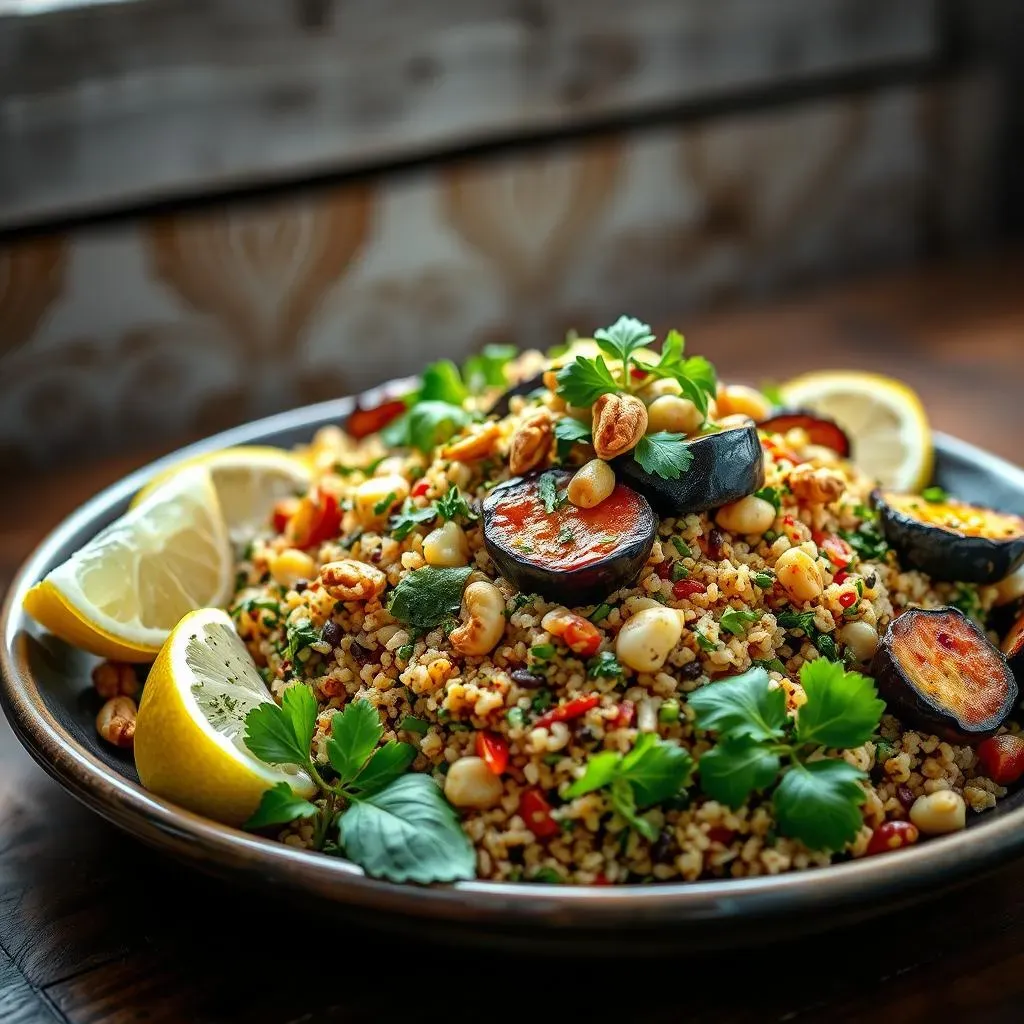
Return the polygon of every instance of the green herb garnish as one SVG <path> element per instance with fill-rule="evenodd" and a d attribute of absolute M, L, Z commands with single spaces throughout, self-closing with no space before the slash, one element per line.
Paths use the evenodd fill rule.
<path fill-rule="evenodd" d="M 435 502 L 436 513 L 445 521 L 451 521 L 461 517 L 468 520 L 474 520 L 478 518 L 466 498 L 462 495 L 457 486 L 452 485 L 450 489 Z"/>
<path fill-rule="evenodd" d="M 424 630 L 434 628 L 459 611 L 466 582 L 472 571 L 472 567 L 440 568 L 427 566 L 410 573 L 402 579 L 392 593 L 388 606 L 389 613 L 403 623 Z"/>
<path fill-rule="evenodd" d="M 770 572 L 755 572 L 752 577 L 754 584 L 761 589 L 769 589 L 775 584 L 775 578 Z"/>
<path fill-rule="evenodd" d="M 589 662 L 587 674 L 589 678 L 620 678 L 623 674 L 623 668 L 612 651 L 602 651 Z"/>
<path fill-rule="evenodd" d="M 660 431 L 642 437 L 633 450 L 634 460 L 647 472 L 671 480 L 677 479 L 688 470 L 693 460 L 693 452 L 686 446 L 683 434 Z"/>
<path fill-rule="evenodd" d="M 545 472 L 538 480 L 538 493 L 539 499 L 547 514 L 553 514 L 559 504 L 559 497 L 557 491 L 557 476 L 551 472 Z"/>
<path fill-rule="evenodd" d="M 944 488 L 937 486 L 931 486 L 924 489 L 921 493 L 922 498 L 929 503 L 940 504 L 948 501 L 949 495 Z"/>
<path fill-rule="evenodd" d="M 406 498 L 400 510 L 391 517 L 389 525 L 393 539 L 399 541 L 404 540 L 416 526 L 432 522 L 437 517 L 437 510 L 433 505 L 421 509 L 415 505 L 411 498 Z"/>
<path fill-rule="evenodd" d="M 764 487 L 755 492 L 753 496 L 768 502 L 774 507 L 777 513 L 781 510 L 782 500 L 783 489 L 772 487 Z"/>
<path fill-rule="evenodd" d="M 293 666 L 299 666 L 298 656 L 301 651 L 310 647 L 320 639 L 319 633 L 309 618 L 302 618 L 286 624 L 286 658 L 292 662 Z"/>
<path fill-rule="evenodd" d="M 399 725 L 399 729 L 422 735 L 426 734 L 430 727 L 430 723 L 426 720 L 410 715 L 404 716 Z"/>
<path fill-rule="evenodd" d="M 747 627 L 758 621 L 763 613 L 756 611 L 737 610 L 733 608 L 729 608 L 721 615 L 720 626 L 728 632 L 737 636 L 744 636 L 747 631 Z"/>
<path fill-rule="evenodd" d="M 490 344 L 485 346 L 480 353 L 469 357 L 462 366 L 462 378 L 470 394 L 479 394 L 490 387 L 505 387 L 508 383 L 505 372 L 505 366 L 517 356 L 518 351 L 515 345 Z"/>
<path fill-rule="evenodd" d="M 714 368 L 708 360 L 700 356 L 684 358 L 685 340 L 679 332 L 672 330 L 666 336 L 658 363 L 653 365 L 637 362 L 638 367 L 657 377 L 675 379 L 679 385 L 683 396 L 693 402 L 701 412 L 702 417 L 706 418 L 710 401 L 717 393 L 717 381 Z"/>
<path fill-rule="evenodd" d="M 680 561 L 674 561 L 671 567 L 670 578 L 674 583 L 689 577 L 689 571 L 685 565 Z"/>
<path fill-rule="evenodd" d="M 707 652 L 718 650 L 718 644 L 710 639 L 700 630 L 693 630 L 699 648 Z"/>
<path fill-rule="evenodd" d="M 573 445 L 577 443 L 592 443 L 590 427 L 570 417 L 563 417 L 556 422 L 554 429 L 558 459 L 565 459 Z"/>
<path fill-rule="evenodd" d="M 612 611 L 612 607 L 606 603 L 602 603 L 596 607 L 589 617 L 590 621 L 596 625 L 608 617 Z"/>
<path fill-rule="evenodd" d="M 858 554 L 863 559 L 869 561 L 877 561 L 884 560 L 889 549 L 888 544 L 879 526 L 873 521 L 864 521 L 856 531 L 840 530 L 840 535 Z"/>

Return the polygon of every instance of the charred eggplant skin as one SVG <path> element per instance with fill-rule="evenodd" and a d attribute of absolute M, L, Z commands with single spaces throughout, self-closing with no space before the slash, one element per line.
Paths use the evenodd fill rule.
<path fill-rule="evenodd" d="M 1003 579 L 1024 562 L 1024 536 L 1002 539 L 966 535 L 920 520 L 890 504 L 883 492 L 876 490 L 871 495 L 871 502 L 878 512 L 882 530 L 889 545 L 896 553 L 903 568 L 921 570 L 935 580 L 982 584 L 991 584 Z"/>
<path fill-rule="evenodd" d="M 974 743 L 994 734 L 1013 710 L 1018 700 L 1018 686 L 1005 657 L 970 619 L 956 608 L 946 607 L 937 609 L 911 609 L 894 619 L 882 640 L 871 667 L 879 694 L 886 702 L 888 710 L 906 725 L 957 743 Z M 941 658 L 956 659 L 968 671 L 969 681 L 966 685 L 960 673 L 955 681 L 941 671 Z M 949 688 L 946 694 L 940 693 L 941 686 L 928 686 L 915 677 L 910 662 L 917 659 L 920 671 L 940 678 Z M 984 697 L 984 706 L 954 708 L 954 701 L 966 705 L 972 697 L 977 701 Z M 936 652 L 933 638 L 945 649 Z"/>
<path fill-rule="evenodd" d="M 688 470 L 676 480 L 668 480 L 644 470 L 630 453 L 619 457 L 612 462 L 617 478 L 626 482 L 646 498 L 660 515 L 665 516 L 703 512 L 739 500 L 764 486 L 764 456 L 756 425 L 751 424 L 727 429 L 684 442 L 693 454 L 693 460 Z"/>
<path fill-rule="evenodd" d="M 811 443 L 832 449 L 845 458 L 850 458 L 852 451 L 852 444 L 848 434 L 832 419 L 808 410 L 798 409 L 779 409 L 757 424 L 760 430 L 771 433 L 784 433 L 794 429 L 803 429 L 807 434 Z"/>
<path fill-rule="evenodd" d="M 506 417 L 510 412 L 510 399 L 517 396 L 526 396 L 544 386 L 542 374 L 537 374 L 522 381 L 510 387 L 500 395 L 488 411 L 488 416 Z"/>
<path fill-rule="evenodd" d="M 485 547 L 500 574 L 513 583 L 524 593 L 536 593 L 571 607 L 597 603 L 613 592 L 636 581 L 650 554 L 657 532 L 658 520 L 647 499 L 621 484 L 616 485 L 628 491 L 635 510 L 631 522 L 617 522 L 615 547 L 606 554 L 575 568 L 531 561 L 511 543 L 516 536 L 498 523 L 503 503 L 521 501 L 525 495 L 532 501 L 538 501 L 538 482 L 543 473 L 535 472 L 511 480 L 494 488 L 483 502 L 483 527 Z M 558 492 L 563 492 L 574 474 L 570 470 L 552 470 Z"/>
<path fill-rule="evenodd" d="M 1015 677 L 1019 682 L 1024 683 L 1024 609 L 1022 609 L 1012 625 L 1004 640 L 1001 648 Z"/>

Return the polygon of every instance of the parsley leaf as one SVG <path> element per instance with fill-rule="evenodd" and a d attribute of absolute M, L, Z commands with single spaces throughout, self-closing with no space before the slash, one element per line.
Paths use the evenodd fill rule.
<path fill-rule="evenodd" d="M 763 790 L 774 782 L 779 773 L 781 764 L 779 755 L 768 747 L 748 737 L 727 737 L 701 756 L 698 765 L 702 789 L 709 796 L 737 810 L 749 797 L 752 792 Z"/>
<path fill-rule="evenodd" d="M 799 710 L 796 728 L 797 742 L 843 749 L 857 747 L 864 743 L 877 732 L 881 716 L 885 709 L 885 703 L 878 698 L 875 686 L 871 679 L 856 672 L 845 671 L 842 665 L 821 659 L 803 664 L 800 673 L 800 680 L 807 697 L 806 703 Z"/>
<path fill-rule="evenodd" d="M 472 420 L 472 416 L 461 406 L 438 400 L 419 400 L 408 410 L 381 431 L 382 440 L 390 447 L 414 447 L 428 454 L 437 446 L 446 441 Z"/>
<path fill-rule="evenodd" d="M 642 437 L 633 450 L 635 461 L 646 471 L 666 479 L 675 480 L 687 472 L 693 460 L 693 454 L 685 443 L 682 434 L 660 431 Z"/>
<path fill-rule="evenodd" d="M 411 498 L 406 498 L 399 512 L 392 516 L 389 524 L 392 536 L 397 541 L 404 540 L 416 526 L 434 521 L 438 513 L 434 506 L 429 506 L 422 508 L 417 507 Z"/>
<path fill-rule="evenodd" d="M 422 374 L 420 387 L 417 397 L 418 402 L 437 401 L 457 406 L 461 406 L 469 394 L 459 370 L 455 364 L 449 360 L 445 359 L 428 365 Z"/>
<path fill-rule="evenodd" d="M 622 755 L 615 751 L 606 750 L 593 755 L 587 759 L 584 775 L 574 781 L 565 794 L 567 798 L 571 799 L 610 785 L 618 773 L 622 760 Z"/>
<path fill-rule="evenodd" d="M 286 624 L 286 656 L 295 666 L 298 662 L 298 653 L 319 640 L 319 634 L 309 618 L 302 618 Z"/>
<path fill-rule="evenodd" d="M 557 491 L 557 476 L 551 472 L 545 472 L 538 480 L 538 494 L 546 513 L 552 515 L 560 503 Z"/>
<path fill-rule="evenodd" d="M 250 818 L 244 823 L 243 828 L 255 829 L 273 825 L 287 824 L 297 819 L 312 817 L 320 812 L 314 803 L 295 795 L 287 782 L 279 782 L 270 789 L 264 792 L 259 805 Z"/>
<path fill-rule="evenodd" d="M 735 609 L 730 607 L 721 615 L 720 626 L 731 634 L 738 636 L 745 636 L 748 626 L 761 619 L 762 612 Z"/>
<path fill-rule="evenodd" d="M 782 408 L 785 404 L 784 397 L 781 388 L 777 383 L 771 382 L 763 382 L 759 390 L 769 402 L 776 408 Z"/>
<path fill-rule="evenodd" d="M 863 822 L 859 807 L 864 802 L 865 794 L 859 783 L 867 778 L 865 774 L 842 759 L 831 758 L 805 763 L 795 762 L 783 777 L 773 796 L 773 808 L 781 833 L 800 840 L 812 849 L 838 850 L 855 837 Z"/>
<path fill-rule="evenodd" d="M 799 629 L 809 636 L 813 635 L 815 631 L 814 620 L 815 612 L 782 612 L 777 617 L 777 624 L 787 630 Z"/>
<path fill-rule="evenodd" d="M 390 614 L 403 623 L 421 629 L 431 629 L 459 611 L 463 592 L 472 567 L 437 568 L 426 566 L 407 574 L 392 592 L 388 607 Z"/>
<path fill-rule="evenodd" d="M 372 876 L 399 882 L 411 881 L 420 883 L 447 882 L 475 877 L 476 858 L 472 847 L 461 827 L 457 816 L 434 782 L 424 774 L 412 773 L 401 777 L 383 789 L 355 802 L 338 820 L 339 840 L 347 856 Z"/>
<path fill-rule="evenodd" d="M 595 330 L 594 338 L 602 352 L 610 358 L 622 361 L 623 386 L 628 388 L 629 374 L 629 364 L 635 351 L 654 341 L 654 336 L 649 326 L 636 319 L 622 315 L 611 327 Z"/>
<path fill-rule="evenodd" d="M 590 661 L 587 674 L 589 678 L 620 678 L 623 674 L 623 668 L 612 651 L 608 650 L 601 652 Z"/>
<path fill-rule="evenodd" d="M 331 719 L 332 736 L 327 743 L 328 758 L 344 785 L 355 780 L 374 751 L 383 734 L 378 711 L 367 700 L 354 700 Z"/>
<path fill-rule="evenodd" d="M 407 743 L 390 740 L 382 747 L 376 750 L 362 769 L 351 783 L 352 788 L 364 796 L 376 792 L 390 784 L 403 775 L 416 757 L 417 751 L 413 746 Z"/>
<path fill-rule="evenodd" d="M 435 501 L 436 512 L 444 520 L 449 521 L 461 517 L 471 520 L 478 518 L 472 509 L 467 500 L 460 492 L 457 485 L 452 485 L 448 492 Z"/>
<path fill-rule="evenodd" d="M 674 379 L 679 383 L 683 396 L 692 401 L 706 418 L 710 400 L 717 393 L 717 381 L 714 369 L 710 362 L 703 357 L 697 356 L 683 359 L 685 343 L 681 334 L 674 330 L 668 333 L 663 344 L 659 362 L 653 365 L 638 363 L 640 368 L 657 377 Z"/>
<path fill-rule="evenodd" d="M 940 486 L 935 485 L 925 488 L 921 493 L 922 498 L 929 503 L 941 504 L 949 500 L 949 494 Z"/>
<path fill-rule="evenodd" d="M 310 749 L 318 711 L 317 701 L 310 689 L 304 684 L 295 684 L 283 692 L 281 705 L 269 701 L 251 709 L 246 715 L 244 742 L 251 753 L 262 761 L 273 764 L 309 765 Z"/>
<path fill-rule="evenodd" d="M 395 492 L 391 491 L 383 498 L 378 501 L 373 507 L 374 515 L 380 516 L 389 511 L 396 502 L 397 496 Z"/>
<path fill-rule="evenodd" d="M 781 488 L 769 487 L 764 487 L 754 492 L 753 496 L 761 499 L 773 505 L 777 513 L 781 510 L 783 490 Z"/>
<path fill-rule="evenodd" d="M 591 443 L 591 428 L 572 417 L 563 417 L 555 423 L 554 431 L 558 456 L 563 459 L 567 456 L 573 444 L 582 442 Z"/>
<path fill-rule="evenodd" d="M 650 822 L 638 815 L 635 790 L 628 780 L 620 776 L 613 779 L 610 789 L 610 801 L 613 808 L 629 825 L 650 842 L 654 841 L 657 837 L 657 831 Z"/>
<path fill-rule="evenodd" d="M 505 372 L 505 365 L 517 356 L 518 350 L 514 345 L 491 344 L 485 346 L 481 352 L 468 358 L 462 368 L 462 379 L 471 394 L 479 394 L 488 387 L 506 387 L 508 382 Z"/>
<path fill-rule="evenodd" d="M 693 760 L 685 749 L 672 742 L 662 740 L 653 733 L 642 733 L 631 751 L 623 757 L 618 773 L 619 777 L 628 780 L 633 788 L 638 806 L 647 807 L 674 797 L 690 780 L 694 766 Z"/>
<path fill-rule="evenodd" d="M 769 689 L 769 677 L 764 669 L 754 668 L 738 676 L 705 685 L 689 695 L 688 702 L 697 715 L 696 724 L 701 729 L 730 734 L 733 738 L 748 737 L 754 740 L 781 739 L 787 719 L 784 692 L 781 688 Z"/>
<path fill-rule="evenodd" d="M 862 559 L 869 561 L 877 561 L 884 560 L 889 549 L 888 543 L 881 529 L 875 522 L 866 521 L 856 531 L 842 530 L 838 531 L 840 535 L 855 550 Z"/>
<path fill-rule="evenodd" d="M 560 369 L 557 374 L 558 384 L 558 393 L 568 404 L 576 406 L 590 406 L 603 394 L 617 392 L 619 388 L 602 356 L 591 358 L 577 356 L 575 360 Z"/>
<path fill-rule="evenodd" d="M 985 618 L 977 586 L 965 583 L 957 583 L 949 602 L 954 607 L 958 609 L 980 626 L 985 627 Z"/>

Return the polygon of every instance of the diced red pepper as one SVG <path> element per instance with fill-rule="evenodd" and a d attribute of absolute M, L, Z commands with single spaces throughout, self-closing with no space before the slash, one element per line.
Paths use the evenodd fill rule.
<path fill-rule="evenodd" d="M 834 536 L 827 536 L 817 544 L 829 560 L 840 569 L 845 569 L 853 559 L 853 550 L 842 538 Z"/>
<path fill-rule="evenodd" d="M 630 372 L 631 376 L 635 379 L 644 379 L 647 375 L 647 371 L 635 366 L 632 366 Z"/>
<path fill-rule="evenodd" d="M 552 809 L 543 792 L 535 787 L 523 792 L 520 799 L 519 812 L 526 826 L 539 839 L 549 838 L 558 834 L 560 830 L 559 825 L 551 816 Z"/>
<path fill-rule="evenodd" d="M 712 826 L 708 832 L 708 837 L 711 841 L 719 843 L 723 845 L 728 845 L 734 839 L 735 833 L 731 830 L 722 826 Z"/>
<path fill-rule="evenodd" d="M 596 654 L 601 642 L 601 633 L 593 623 L 579 616 L 573 614 L 565 627 L 561 638 L 572 652 L 583 657 L 590 657 Z"/>
<path fill-rule="evenodd" d="M 678 580 L 673 586 L 672 592 L 675 599 L 682 600 L 698 594 L 706 592 L 706 585 L 697 581 L 688 579 Z"/>
<path fill-rule="evenodd" d="M 839 600 L 840 605 L 845 609 L 852 607 L 856 603 L 858 599 L 855 592 L 848 592 L 840 595 Z"/>
<path fill-rule="evenodd" d="M 788 514 L 783 517 L 782 521 L 785 526 L 791 527 L 795 525 L 795 520 L 793 516 Z"/>
<path fill-rule="evenodd" d="M 272 527 L 276 533 L 282 533 L 286 530 L 287 525 L 298 509 L 300 505 L 300 499 L 293 497 L 288 497 L 280 500 L 274 506 L 272 516 Z"/>
<path fill-rule="evenodd" d="M 493 732 L 481 731 L 476 734 L 475 746 L 477 755 L 484 760 L 491 772 L 496 775 L 502 775 L 507 768 L 509 757 L 509 749 L 506 740 Z"/>
<path fill-rule="evenodd" d="M 569 721 L 580 717 L 600 703 L 600 696 L 595 694 L 590 696 L 576 698 L 554 708 L 544 714 L 534 723 L 535 727 L 545 728 L 557 722 Z"/>
<path fill-rule="evenodd" d="M 840 570 L 834 574 L 834 582 L 837 584 L 842 584 L 847 578 L 848 580 L 850 574 L 844 570 Z"/>
<path fill-rule="evenodd" d="M 984 740 L 978 747 L 976 751 L 986 776 L 999 785 L 1009 785 L 1019 780 L 1024 773 L 1024 737 L 1007 733 Z"/>
<path fill-rule="evenodd" d="M 307 530 L 293 539 L 297 547 L 306 547 L 317 545 L 338 535 L 340 528 L 342 514 L 337 496 L 330 492 L 318 488 L 313 497 L 314 508 Z"/>
<path fill-rule="evenodd" d="M 919 830 L 911 822 L 900 820 L 894 820 L 883 823 L 874 830 L 868 844 L 865 852 L 867 856 L 890 852 L 915 843 L 919 836 Z"/>
<path fill-rule="evenodd" d="M 426 495 L 430 489 L 430 485 L 428 481 L 423 478 L 415 483 L 411 490 L 411 497 L 422 497 Z"/>
<path fill-rule="evenodd" d="M 345 424 L 345 430 L 353 438 L 359 440 L 378 432 L 407 410 L 406 402 L 399 400 L 392 400 L 384 402 L 377 406 L 367 409 L 357 408 L 349 417 Z"/>
<path fill-rule="evenodd" d="M 613 722 L 613 728 L 627 728 L 632 724 L 635 714 L 635 705 L 633 701 L 627 699 L 622 701 L 618 706 L 617 712 Z"/>

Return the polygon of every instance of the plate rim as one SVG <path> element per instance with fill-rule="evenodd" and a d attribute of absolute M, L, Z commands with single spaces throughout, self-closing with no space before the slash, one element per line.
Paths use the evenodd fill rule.
<path fill-rule="evenodd" d="M 269 434 L 319 427 L 345 418 L 357 404 L 376 402 L 408 387 L 409 380 L 390 382 L 365 393 L 289 410 L 217 433 L 155 460 L 106 487 L 51 530 L 23 562 L 13 578 L 0 612 L 0 701 L 17 737 L 40 766 L 75 798 L 124 831 L 226 877 L 243 865 L 246 874 L 295 890 L 310 890 L 343 904 L 414 917 L 509 925 L 510 912 L 518 925 L 540 924 L 553 929 L 636 929 L 692 923 L 820 913 L 826 908 L 847 908 L 896 893 L 929 892 L 937 882 L 945 888 L 972 874 L 992 869 L 1024 849 L 1024 804 L 967 830 L 932 840 L 901 852 L 898 859 L 865 858 L 821 868 L 750 878 L 610 886 L 563 886 L 475 881 L 423 887 L 374 879 L 349 862 L 298 849 L 227 826 L 188 811 L 145 791 L 91 754 L 56 719 L 46 705 L 21 649 L 28 641 L 21 599 L 67 540 L 100 515 L 108 516 L 150 478 L 182 459 L 224 447 L 261 442 Z M 935 446 L 1024 488 L 1024 470 L 967 442 L 934 431 Z"/>

